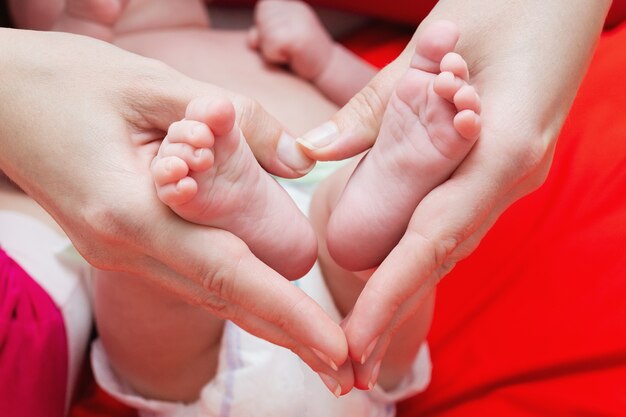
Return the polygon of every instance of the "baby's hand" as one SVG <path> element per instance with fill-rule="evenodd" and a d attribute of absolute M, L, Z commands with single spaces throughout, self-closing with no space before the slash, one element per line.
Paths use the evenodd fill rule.
<path fill-rule="evenodd" d="M 301 1 L 271 0 L 265 0 L 258 3 L 255 10 L 255 26 L 249 31 L 249 43 L 252 48 L 257 49 L 266 61 L 273 64 L 287 64 L 297 75 L 308 80 L 313 80 L 321 74 L 329 60 L 333 49 L 333 41 L 319 20 L 311 7 Z"/>

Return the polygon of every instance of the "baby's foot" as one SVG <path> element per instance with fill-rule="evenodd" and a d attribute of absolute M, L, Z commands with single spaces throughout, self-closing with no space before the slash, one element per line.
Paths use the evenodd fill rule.
<path fill-rule="evenodd" d="M 328 227 L 328 249 L 337 263 L 350 270 L 357 271 L 377 267 L 398 242 L 406 230 L 411 217 L 418 204 L 427 193 L 447 179 L 464 159 L 479 136 L 481 125 L 479 116 L 480 102 L 476 92 L 469 82 L 467 65 L 461 56 L 453 52 L 459 36 L 457 27 L 450 22 L 439 21 L 426 28 L 419 41 L 409 69 L 399 81 L 386 109 L 377 141 L 353 173 L 331 217 Z"/>
<path fill-rule="evenodd" d="M 251 47 L 258 49 L 263 58 L 271 64 L 286 64 L 299 76 L 308 80 L 314 80 L 323 70 L 328 62 L 332 52 L 334 42 L 320 21 L 312 8 L 304 2 L 280 0 L 265 0 L 257 3 L 255 10 L 255 26 L 249 31 L 249 43 Z"/>
<path fill-rule="evenodd" d="M 53 30 L 74 33 L 92 37 L 109 42 L 113 40 L 114 33 L 113 28 L 115 24 L 122 14 L 129 0 L 67 0 L 64 9 L 53 27 Z"/>
<path fill-rule="evenodd" d="M 201 98 L 191 101 L 187 108 L 185 119 L 172 124 L 152 164 L 151 169 L 159 198 L 181 217 L 192 222 L 224 229 L 241 238 L 258 258 L 287 278 L 297 278 L 305 274 L 315 261 L 317 253 L 317 241 L 310 224 L 288 195 L 273 178 L 261 168 L 235 122 L 235 109 L 230 101 Z"/>

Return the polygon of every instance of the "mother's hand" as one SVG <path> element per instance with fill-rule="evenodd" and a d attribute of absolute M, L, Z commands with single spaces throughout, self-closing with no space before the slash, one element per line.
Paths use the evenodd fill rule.
<path fill-rule="evenodd" d="M 329 359 L 339 364 L 347 358 L 347 345 L 343 332 L 318 305 L 297 288 L 257 259 L 240 239 L 225 231 L 191 224 L 175 215 L 157 199 L 149 169 L 150 163 L 171 122 L 182 119 L 188 101 L 200 95 L 229 97 L 237 108 L 240 126 L 261 163 L 268 171 L 281 176 L 296 177 L 310 168 L 313 162 L 301 154 L 294 141 L 277 122 L 252 101 L 185 77 L 159 62 L 143 58 L 98 41 L 73 35 L 0 29 L 0 43 L 4 58 L 0 64 L 2 105 L 0 109 L 1 133 L 0 168 L 53 216 L 85 258 L 99 268 L 121 270 L 144 276 L 185 299 L 239 325 L 252 333 L 296 352 L 315 370 L 330 374 Z"/>
<path fill-rule="evenodd" d="M 459 51 L 469 64 L 472 83 L 481 95 L 482 136 L 470 154 L 449 180 L 430 192 L 416 208 L 405 235 L 368 281 L 345 326 L 351 359 L 365 364 L 357 368 L 355 386 L 367 386 L 375 366 L 382 358 L 395 329 L 413 313 L 442 277 L 448 273 L 458 261 L 470 254 L 497 219 L 508 206 L 543 183 L 550 166 L 557 137 L 587 66 L 609 5 L 610 1 L 560 0 L 551 2 L 522 0 L 504 3 L 494 0 L 466 1 L 440 2 L 420 28 L 403 54 L 383 70 L 328 123 L 304 136 L 310 157 L 320 160 L 343 159 L 367 149 L 375 140 L 385 107 L 395 82 L 404 72 L 422 27 L 432 20 L 442 18 L 454 21 L 460 29 Z"/>

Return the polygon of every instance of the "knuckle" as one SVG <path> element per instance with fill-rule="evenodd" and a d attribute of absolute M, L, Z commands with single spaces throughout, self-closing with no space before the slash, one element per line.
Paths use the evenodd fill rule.
<path fill-rule="evenodd" d="M 528 192 L 535 190 L 541 186 L 547 178 L 552 159 L 555 141 L 551 135 L 534 134 L 511 142 L 512 149 L 508 149 L 513 157 L 515 163 L 511 165 L 518 167 L 520 175 L 528 188 Z"/>
<path fill-rule="evenodd" d="M 209 311 L 220 318 L 227 319 L 231 318 L 231 305 L 225 300 L 220 297 L 213 294 L 209 294 L 204 296 L 197 301 L 196 304 L 199 307 Z"/>
<path fill-rule="evenodd" d="M 202 275 L 202 287 L 208 291 L 208 293 L 225 303 L 229 301 L 235 301 L 237 294 L 238 277 L 243 273 L 242 266 L 250 253 L 246 246 L 243 243 L 240 245 L 231 244 L 226 252 L 229 260 L 225 262 L 213 263 L 211 270 L 205 271 Z"/>
<path fill-rule="evenodd" d="M 78 217 L 80 221 L 79 227 L 80 231 L 78 236 L 73 236 L 73 240 L 76 244 L 82 256 L 91 264 L 95 267 L 101 269 L 110 269 L 114 261 L 109 254 L 113 248 L 123 247 L 128 245 L 127 237 L 132 236 L 128 222 L 123 218 L 125 216 L 117 206 L 107 201 L 100 201 L 93 204 L 87 204 L 82 207 Z"/>
<path fill-rule="evenodd" d="M 85 206 L 82 211 L 82 218 L 86 233 L 96 239 L 94 240 L 109 244 L 116 244 L 121 242 L 127 234 L 129 226 L 123 215 L 119 207 L 106 201 L 99 201 L 94 204 L 90 204 Z"/>
<path fill-rule="evenodd" d="M 385 108 L 386 101 L 382 99 L 375 86 L 367 85 L 350 100 L 348 107 L 355 117 L 362 122 L 369 129 L 377 133 Z"/>
<path fill-rule="evenodd" d="M 237 123 L 245 123 L 246 120 L 254 120 L 254 115 L 258 114 L 262 109 L 261 105 L 255 100 L 245 96 L 237 95 L 233 100 L 233 105 L 235 106 L 237 117 Z"/>
<path fill-rule="evenodd" d="M 429 254 L 429 259 L 428 270 L 429 274 L 449 264 L 453 253 L 463 240 L 463 237 L 454 232 L 450 232 L 444 236 L 432 237 L 415 230 L 409 229 L 407 232 L 408 238 L 415 242 L 414 246 L 424 248 L 425 253 Z"/>

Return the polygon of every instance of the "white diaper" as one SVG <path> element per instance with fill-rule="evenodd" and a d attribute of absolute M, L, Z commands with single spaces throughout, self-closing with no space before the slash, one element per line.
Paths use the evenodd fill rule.
<path fill-rule="evenodd" d="M 91 358 L 95 379 L 103 389 L 122 402 L 138 409 L 141 417 L 354 417 L 383 417 L 395 415 L 395 403 L 424 390 L 430 381 L 431 365 L 427 344 L 423 345 L 405 379 L 391 392 L 386 392 L 376 386 L 371 392 L 355 390 L 338 399 L 333 396 L 315 373 L 292 352 L 251 335 L 231 322 L 227 322 L 222 339 L 218 367 L 215 377 L 202 389 L 199 400 L 192 404 L 174 403 L 145 399 L 133 392 L 131 388 L 116 376 L 99 341 L 94 342 Z M 294 283 L 316 301 L 334 320 L 339 321 L 340 315 L 323 280 L 319 267 L 315 265 L 307 275 Z M 311 195 L 298 186 L 285 185 L 285 187 L 303 211 L 307 212 Z"/>
<path fill-rule="evenodd" d="M 93 344 L 91 361 L 96 380 L 103 389 L 122 402 L 138 409 L 141 417 L 314 417 L 374 417 L 395 416 L 395 402 L 409 397 L 425 389 L 430 380 L 431 366 L 428 347 L 423 345 L 407 377 L 393 392 L 386 392 L 376 386 L 371 392 L 355 390 L 337 400 L 328 390 L 317 375 L 292 352 L 251 335 L 231 322 L 227 322 L 222 340 L 218 368 L 215 378 L 202 389 L 200 399 L 192 404 L 172 403 L 145 399 L 135 394 L 132 389 L 117 377 L 109 365 L 106 353 L 98 341 Z M 338 319 L 339 315 L 323 282 L 317 265 L 308 275 L 295 283 L 320 304 L 333 318 Z"/>

